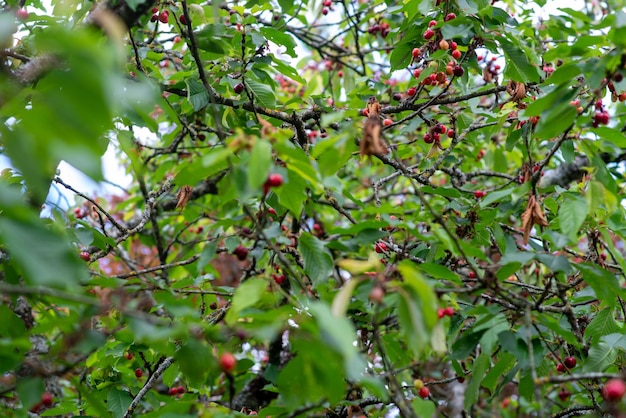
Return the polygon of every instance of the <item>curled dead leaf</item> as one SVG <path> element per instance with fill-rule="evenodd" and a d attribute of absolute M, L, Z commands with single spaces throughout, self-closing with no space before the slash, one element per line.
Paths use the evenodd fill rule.
<path fill-rule="evenodd" d="M 186 205 L 190 199 L 193 189 L 192 187 L 188 185 L 184 185 L 178 192 L 176 197 L 177 201 L 176 209 L 183 210 Z"/>
<path fill-rule="evenodd" d="M 529 242 L 530 233 L 534 225 L 537 225 L 545 227 L 549 225 L 541 208 L 534 195 L 530 195 L 528 202 L 527 207 L 522 215 L 523 242 L 525 245 Z"/>
<path fill-rule="evenodd" d="M 508 94 L 512 96 L 511 100 L 516 102 L 522 100 L 526 95 L 526 88 L 524 83 L 517 82 L 511 79 L 508 84 L 506 89 Z"/>

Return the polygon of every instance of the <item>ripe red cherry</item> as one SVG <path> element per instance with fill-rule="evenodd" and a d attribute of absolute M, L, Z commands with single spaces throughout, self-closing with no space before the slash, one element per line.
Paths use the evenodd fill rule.
<path fill-rule="evenodd" d="M 468 274 L 468 277 L 471 279 L 475 279 L 477 277 L 475 272 L 474 271 L 470 271 Z"/>
<path fill-rule="evenodd" d="M 565 401 L 570 397 L 571 393 L 565 389 L 563 389 L 558 393 L 558 397 L 559 397 L 561 401 Z"/>
<path fill-rule="evenodd" d="M 168 393 L 170 396 L 174 396 L 178 394 L 178 391 L 177 387 L 171 387 L 168 392 Z"/>
<path fill-rule="evenodd" d="M 446 316 L 445 309 L 446 308 L 438 308 L 437 313 L 438 318 L 440 319 Z"/>
<path fill-rule="evenodd" d="M 432 39 L 435 34 L 435 32 L 431 29 L 427 29 L 424 33 L 423 37 L 427 40 Z"/>
<path fill-rule="evenodd" d="M 435 20 L 431 20 L 428 25 L 429 28 L 437 25 L 438 22 Z"/>
<path fill-rule="evenodd" d="M 449 131 L 448 129 L 447 136 L 450 138 L 454 138 L 455 136 L 455 131 L 451 129 Z"/>
<path fill-rule="evenodd" d="M 248 249 L 242 245 L 240 244 L 234 249 L 233 254 L 239 259 L 237 260 L 244 261 L 248 256 Z"/>
<path fill-rule="evenodd" d="M 564 364 L 560 363 L 559 363 L 556 368 L 557 372 L 562 373 L 566 371 L 567 369 Z"/>
<path fill-rule="evenodd" d="M 176 390 L 178 394 L 184 394 L 186 391 L 186 389 L 181 385 L 177 387 Z"/>
<path fill-rule="evenodd" d="M 626 385 L 623 380 L 617 379 L 612 379 L 606 383 L 602 392 L 603 396 L 607 401 L 612 402 L 620 401 L 626 392 Z"/>
<path fill-rule="evenodd" d="M 268 176 L 266 183 L 269 187 L 278 187 L 282 185 L 283 183 L 283 179 L 282 175 L 275 173 L 273 173 Z"/>
<path fill-rule="evenodd" d="M 130 352 L 128 352 L 125 354 L 125 358 L 128 360 L 133 360 L 134 358 L 134 354 Z"/>
<path fill-rule="evenodd" d="M 596 124 L 600 124 L 607 125 L 609 121 L 609 113 L 605 111 L 601 111 L 603 112 L 597 112 L 594 117 L 594 121 Z"/>
<path fill-rule="evenodd" d="M 44 392 L 41 397 L 41 402 L 44 406 L 49 407 L 53 405 L 53 396 L 52 394 L 48 392 Z"/>
<path fill-rule="evenodd" d="M 227 373 L 231 373 L 235 368 L 236 366 L 237 360 L 233 354 L 229 352 L 226 352 L 221 355 L 219 359 L 219 363 L 222 370 Z"/>
<path fill-rule="evenodd" d="M 458 45 L 456 42 L 452 41 L 449 44 L 451 50 L 453 50 L 453 51 L 457 49 Z"/>
<path fill-rule="evenodd" d="M 169 14 L 167 10 L 162 12 L 161 12 L 158 17 L 158 18 L 160 22 L 165 24 L 168 23 L 169 19 Z"/>
<path fill-rule="evenodd" d="M 387 118 L 385 120 L 384 118 L 383 125 L 385 126 L 389 126 L 394 122 L 391 119 Z"/>
<path fill-rule="evenodd" d="M 384 253 L 387 249 L 386 244 L 383 242 L 379 242 L 375 244 L 375 249 L 376 253 Z"/>
<path fill-rule="evenodd" d="M 430 391 L 428 387 L 425 386 L 418 390 L 418 395 L 424 399 L 425 399 L 429 398 L 430 394 Z"/>
<path fill-rule="evenodd" d="M 423 138 L 424 142 L 428 144 L 430 144 L 434 142 L 434 137 L 430 133 L 426 133 Z"/>
<path fill-rule="evenodd" d="M 181 14 L 179 18 L 179 20 L 182 25 L 186 25 L 187 23 L 187 21 L 184 15 Z"/>
<path fill-rule="evenodd" d="M 91 260 L 91 256 L 89 252 L 85 251 L 81 251 L 83 252 L 80 252 L 79 256 L 82 260 L 86 261 L 90 261 Z"/>
<path fill-rule="evenodd" d="M 272 277 L 277 285 L 279 285 L 279 286 L 283 284 L 285 280 L 285 275 L 283 274 L 272 274 Z"/>
<path fill-rule="evenodd" d="M 323 8 L 322 10 L 322 14 L 325 15 L 329 14 L 327 13 L 329 12 L 327 8 Z"/>
<path fill-rule="evenodd" d="M 477 200 L 478 199 L 482 198 L 486 196 L 486 192 L 485 192 L 481 190 L 477 190 L 474 192 L 474 196 Z"/>
<path fill-rule="evenodd" d="M 444 314 L 447 316 L 451 316 L 450 317 L 454 315 L 454 308 L 450 307 L 446 307 L 444 310 Z"/>
<path fill-rule="evenodd" d="M 452 55 L 453 58 L 458 60 L 459 59 L 461 58 L 462 54 L 458 49 L 454 49 L 456 50 L 453 50 L 451 55 Z"/>
<path fill-rule="evenodd" d="M 566 356 L 568 357 L 565 357 L 563 362 L 567 368 L 571 369 L 575 367 L 576 367 L 577 361 L 575 357 L 571 356 Z"/>
<path fill-rule="evenodd" d="M 135 371 L 135 375 L 137 378 L 141 378 L 143 375 L 143 371 L 139 368 L 138 367 Z"/>
<path fill-rule="evenodd" d="M 409 87 L 411 88 L 407 89 L 406 94 L 411 97 L 415 95 L 417 90 L 415 87 Z"/>
<path fill-rule="evenodd" d="M 445 16 L 444 21 L 449 21 L 455 19 L 456 17 L 455 13 L 449 13 Z"/>
<path fill-rule="evenodd" d="M 28 19 L 29 13 L 26 9 L 22 8 L 21 8 L 16 11 L 16 18 L 20 21 L 24 21 Z"/>
<path fill-rule="evenodd" d="M 463 76 L 464 72 L 463 66 L 457 65 L 453 67 L 453 73 L 456 77 L 460 77 Z M 457 52 L 459 51 L 455 51 L 453 52 Z"/>
<path fill-rule="evenodd" d="M 235 93 L 238 94 L 242 93 L 244 89 L 244 87 L 243 83 L 237 83 L 233 88 Z"/>
<path fill-rule="evenodd" d="M 414 48 L 412 51 L 412 56 L 413 58 L 417 58 L 420 54 L 420 52 L 421 52 L 419 48 Z"/>

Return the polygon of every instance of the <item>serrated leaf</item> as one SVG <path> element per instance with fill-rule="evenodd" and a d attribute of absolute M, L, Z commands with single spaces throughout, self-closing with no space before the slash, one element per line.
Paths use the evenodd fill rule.
<path fill-rule="evenodd" d="M 298 248 L 304 260 L 304 271 L 314 284 L 317 284 L 327 280 L 332 272 L 333 266 L 333 260 L 330 254 L 321 241 L 309 233 L 303 233 L 300 238 Z"/>
<path fill-rule="evenodd" d="M 526 56 L 521 48 L 513 44 L 507 40 L 501 39 L 501 46 L 505 55 L 507 64 L 506 69 L 506 73 L 508 77 L 514 80 L 525 83 L 534 82 L 539 82 L 540 78 L 537 68 L 531 65 Z"/>
<path fill-rule="evenodd" d="M 614 363 L 617 357 L 617 351 L 609 346 L 606 342 L 600 341 L 598 344 L 594 345 L 590 348 L 588 356 L 582 366 L 582 372 L 603 372 L 608 367 Z"/>
<path fill-rule="evenodd" d="M 296 58 L 295 48 L 297 45 L 295 41 L 291 35 L 283 31 L 280 31 L 273 28 L 265 26 L 260 29 L 261 33 L 269 40 L 275 43 L 275 44 L 284 46 L 286 49 L 286 53 L 293 58 Z"/>
<path fill-rule="evenodd" d="M 250 79 L 246 79 L 245 83 L 254 95 L 256 101 L 260 106 L 273 109 L 276 105 L 276 99 L 273 91 L 270 87 L 255 80 Z"/>
<path fill-rule="evenodd" d="M 210 101 L 208 93 L 202 84 L 202 83 L 197 80 L 193 79 L 186 79 L 187 91 L 187 97 L 192 106 L 194 111 L 198 111 L 202 109 L 208 105 Z"/>
<path fill-rule="evenodd" d="M 132 402 L 132 396 L 126 391 L 112 388 L 107 395 L 107 408 L 112 414 L 114 418 L 123 417 Z"/>
<path fill-rule="evenodd" d="M 565 198 L 559 209 L 558 214 L 561 231 L 569 237 L 570 239 L 575 240 L 581 227 L 587 216 L 589 211 L 589 207 L 586 200 L 581 197 L 570 196 Z"/>

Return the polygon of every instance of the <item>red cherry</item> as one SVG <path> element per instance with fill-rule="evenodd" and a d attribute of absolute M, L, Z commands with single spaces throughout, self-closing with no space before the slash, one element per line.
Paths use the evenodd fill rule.
<path fill-rule="evenodd" d="M 17 19 L 20 21 L 24 21 L 28 19 L 29 13 L 26 9 L 22 8 L 21 8 L 17 10 L 15 14 Z"/>
<path fill-rule="evenodd" d="M 242 93 L 244 90 L 244 84 L 242 83 L 237 83 L 233 88 L 235 93 L 238 94 Z"/>
<path fill-rule="evenodd" d="M 89 252 L 85 251 L 81 251 L 83 252 L 80 252 L 79 256 L 82 260 L 87 261 L 87 262 L 91 260 L 91 256 Z"/>
<path fill-rule="evenodd" d="M 49 407 L 53 405 L 53 396 L 52 394 L 48 392 L 44 392 L 41 397 L 41 402 L 44 406 Z"/>
<path fill-rule="evenodd" d="M 461 58 L 462 54 L 458 49 L 454 49 L 456 50 L 453 50 L 451 55 L 452 55 L 453 58 L 458 60 L 459 59 Z"/>
<path fill-rule="evenodd" d="M 242 261 L 246 260 L 248 256 L 248 252 L 249 252 L 247 248 L 240 244 L 233 250 L 233 254 L 238 258 L 238 260 Z"/>
<path fill-rule="evenodd" d="M 376 253 L 384 253 L 387 249 L 386 244 L 383 242 L 379 242 L 375 244 L 375 249 Z"/>
<path fill-rule="evenodd" d="M 139 368 L 138 367 L 135 371 L 135 375 L 137 378 L 141 378 L 143 375 L 143 373 L 141 369 Z"/>
<path fill-rule="evenodd" d="M 464 71 L 463 67 L 459 65 L 455 65 L 453 69 L 453 73 L 456 77 L 460 77 L 463 76 L 464 72 Z M 459 50 L 455 51 L 453 52 L 459 52 L 457 51 Z"/>
<path fill-rule="evenodd" d="M 425 386 L 420 389 L 419 388 L 418 395 L 421 397 L 425 399 L 429 398 L 430 394 L 430 391 L 428 387 Z"/>
<path fill-rule="evenodd" d="M 563 389 L 558 393 L 558 397 L 559 397 L 561 401 L 565 401 L 570 397 L 571 393 L 565 389 Z"/>
<path fill-rule="evenodd" d="M 476 190 L 474 193 L 474 197 L 477 199 L 479 199 L 485 197 L 486 193 L 484 191 L 480 190 Z"/>
<path fill-rule="evenodd" d="M 330 7 L 332 4 L 332 0 L 324 0 L 323 5 L 323 6 L 328 7 Z"/>
<path fill-rule="evenodd" d="M 411 97 L 415 95 L 417 90 L 415 87 L 409 87 L 411 88 L 407 89 L 406 94 Z"/>
<path fill-rule="evenodd" d="M 125 354 L 125 358 L 128 360 L 133 360 L 134 358 L 134 354 L 130 352 L 128 352 Z"/>
<path fill-rule="evenodd" d="M 168 393 L 170 396 L 174 396 L 178 394 L 178 391 L 177 387 L 171 387 L 168 392 Z"/>
<path fill-rule="evenodd" d="M 431 20 L 428 25 L 429 28 L 437 25 L 438 22 L 435 20 Z"/>
<path fill-rule="evenodd" d="M 152 11 L 153 14 L 157 14 L 159 12 L 159 8 L 155 6 L 156 7 L 153 7 L 151 11 Z"/>
<path fill-rule="evenodd" d="M 575 357 L 571 356 L 566 356 L 568 357 L 565 357 L 563 362 L 565 366 L 569 369 L 576 367 L 577 361 Z"/>
<path fill-rule="evenodd" d="M 433 137 L 430 133 L 426 133 L 423 138 L 424 142 L 428 144 L 430 144 L 434 142 L 434 138 Z"/>
<path fill-rule="evenodd" d="M 457 49 L 458 45 L 456 42 L 452 41 L 449 44 L 450 49 L 454 51 L 455 50 Z"/>
<path fill-rule="evenodd" d="M 169 19 L 169 14 L 167 10 L 162 12 L 161 12 L 158 17 L 158 18 L 160 22 L 165 24 L 168 23 Z"/>
<path fill-rule="evenodd" d="M 176 390 L 178 394 L 182 394 L 186 393 L 186 389 L 181 385 L 177 387 Z"/>
<path fill-rule="evenodd" d="M 435 34 L 435 32 L 431 29 L 427 29 L 424 33 L 423 37 L 427 40 L 432 39 Z"/>
<path fill-rule="evenodd" d="M 419 78 L 419 77 L 421 74 L 422 70 L 418 68 L 413 71 L 413 74 L 415 78 Z"/>
<path fill-rule="evenodd" d="M 283 179 L 282 175 L 275 173 L 273 173 L 268 176 L 266 183 L 269 187 L 278 187 L 282 185 L 283 183 Z"/>
<path fill-rule="evenodd" d="M 438 308 L 437 313 L 438 318 L 440 319 L 447 315 L 445 313 L 445 308 Z"/>
<path fill-rule="evenodd" d="M 329 12 L 327 8 L 323 8 L 322 10 L 322 14 L 325 15 L 329 14 L 327 13 Z"/>
<path fill-rule="evenodd" d="M 387 118 L 385 120 L 384 118 L 383 125 L 385 126 L 389 126 L 394 122 L 391 119 Z"/>
<path fill-rule="evenodd" d="M 235 368 L 236 366 L 237 360 L 233 354 L 228 352 L 226 352 L 221 355 L 219 359 L 219 363 L 222 370 L 227 373 L 231 373 Z"/>
<path fill-rule="evenodd" d="M 470 271 L 468 274 L 468 277 L 471 279 L 475 279 L 477 276 L 475 272 L 474 271 Z"/>
<path fill-rule="evenodd" d="M 455 19 L 456 17 L 455 13 L 449 13 L 445 16 L 444 21 L 449 21 Z"/>
<path fill-rule="evenodd" d="M 607 401 L 612 402 L 620 401 L 626 392 L 626 385 L 623 380 L 617 379 L 612 379 L 607 382 L 604 387 L 602 392 L 603 396 Z"/>
<path fill-rule="evenodd" d="M 412 51 L 412 56 L 413 58 L 417 58 L 420 54 L 420 52 L 421 52 L 419 48 L 414 48 Z"/>
<path fill-rule="evenodd" d="M 447 136 L 450 138 L 454 138 L 455 136 L 455 131 L 451 129 L 449 131 L 448 129 Z"/>
<path fill-rule="evenodd" d="M 560 363 L 559 363 L 556 368 L 557 372 L 562 373 L 566 371 L 567 369 L 564 364 Z"/>
<path fill-rule="evenodd" d="M 179 22 L 183 25 L 186 25 L 187 23 L 186 17 L 182 14 L 181 14 L 179 18 Z"/>
<path fill-rule="evenodd" d="M 455 311 L 454 312 L 454 308 L 450 307 L 446 307 L 444 310 L 444 314 L 447 316 L 453 316 Z"/>
<path fill-rule="evenodd" d="M 273 274 L 272 277 L 277 285 L 279 285 L 279 286 L 283 284 L 285 280 L 285 275 L 283 274 L 277 275 L 279 274 Z"/>

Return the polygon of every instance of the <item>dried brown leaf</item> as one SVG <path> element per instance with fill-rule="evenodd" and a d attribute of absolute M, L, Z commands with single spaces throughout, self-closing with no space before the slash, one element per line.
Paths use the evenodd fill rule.
<path fill-rule="evenodd" d="M 183 210 L 186 205 L 190 199 L 193 189 L 190 185 L 184 185 L 178 192 L 176 197 L 177 201 L 176 209 Z"/>
<path fill-rule="evenodd" d="M 259 116 L 258 117 L 259 122 L 261 125 L 261 133 L 263 137 L 269 136 L 275 132 L 276 132 L 277 128 L 269 122 Z"/>
<path fill-rule="evenodd" d="M 507 93 L 512 96 L 511 100 L 516 102 L 522 100 L 526 95 L 526 89 L 524 84 L 517 82 L 513 80 L 510 80 L 507 86 Z"/>
<path fill-rule="evenodd" d="M 530 233 L 534 225 L 538 225 L 544 227 L 549 225 L 547 220 L 541 208 L 534 195 L 530 195 L 527 206 L 522 216 L 523 243 L 526 245 L 529 241 Z"/>
<path fill-rule="evenodd" d="M 388 148 L 381 137 L 382 123 L 378 115 L 372 116 L 371 114 L 366 120 L 363 129 L 363 136 L 360 143 L 360 153 L 361 157 L 368 155 L 383 155 L 388 152 Z"/>

